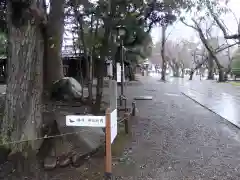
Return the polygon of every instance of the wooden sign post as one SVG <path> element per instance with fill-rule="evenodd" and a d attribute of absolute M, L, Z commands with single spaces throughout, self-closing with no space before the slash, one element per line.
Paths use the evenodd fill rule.
<path fill-rule="evenodd" d="M 105 180 L 111 180 L 112 178 L 112 158 L 111 141 L 111 118 L 110 109 L 107 109 L 106 112 L 106 124 L 105 135 L 106 139 L 105 150 L 106 154 L 105 155 Z"/>
<path fill-rule="evenodd" d="M 109 80 L 109 90 L 110 98 L 109 102 L 110 106 L 111 107 L 106 110 L 106 148 L 105 175 L 105 180 L 109 180 L 112 179 L 112 154 L 111 145 L 117 135 L 117 82 L 113 80 Z"/>
<path fill-rule="evenodd" d="M 105 132 L 106 148 L 105 153 L 106 151 L 105 158 L 105 180 L 111 180 L 112 178 L 112 150 L 111 146 L 113 142 L 117 135 L 117 82 L 113 80 L 109 80 L 109 84 L 110 102 L 110 106 L 111 107 L 107 108 L 105 116 L 98 116 L 78 115 L 70 115 L 66 116 L 66 126 L 77 126 L 81 127 L 85 126 L 86 127 L 105 127 Z"/>

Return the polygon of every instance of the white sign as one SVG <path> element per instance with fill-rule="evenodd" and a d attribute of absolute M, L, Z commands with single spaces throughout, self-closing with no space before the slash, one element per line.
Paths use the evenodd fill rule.
<path fill-rule="evenodd" d="M 121 82 L 121 67 L 120 63 L 117 63 L 117 82 Z M 124 73 L 123 78 L 123 82 L 125 82 L 125 76 L 124 69 L 124 65 L 123 68 L 123 75 Z"/>
<path fill-rule="evenodd" d="M 108 64 L 107 65 L 107 75 L 112 77 L 113 75 L 113 68 L 112 61 Z"/>
<path fill-rule="evenodd" d="M 111 121 L 111 142 L 112 144 L 117 135 L 117 110 L 116 108 L 113 112 L 112 111 L 110 115 Z"/>
<path fill-rule="evenodd" d="M 67 115 L 66 118 L 66 126 L 78 126 L 95 127 L 105 127 L 106 125 L 106 120 L 105 116 L 91 116 L 83 115 L 85 116 L 75 115 Z"/>

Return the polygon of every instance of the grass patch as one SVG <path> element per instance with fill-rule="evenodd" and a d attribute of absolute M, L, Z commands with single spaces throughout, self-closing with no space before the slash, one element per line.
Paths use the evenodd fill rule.
<path fill-rule="evenodd" d="M 232 85 L 235 86 L 240 86 L 240 80 L 239 82 L 237 81 L 228 82 Z"/>

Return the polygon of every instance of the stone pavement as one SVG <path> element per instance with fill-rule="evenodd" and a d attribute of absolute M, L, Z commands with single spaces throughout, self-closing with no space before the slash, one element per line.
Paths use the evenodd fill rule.
<path fill-rule="evenodd" d="M 119 162 L 114 168 L 114 173 L 116 179 L 131 180 L 146 180 L 148 179 L 157 180 L 235 180 L 240 179 L 240 160 L 239 156 L 240 138 L 239 130 L 228 122 L 192 101 L 181 94 L 181 87 L 177 87 L 177 84 L 165 83 L 160 82 L 150 77 L 148 78 L 143 78 L 144 84 L 139 88 L 128 87 L 127 92 L 128 97 L 147 95 L 153 96 L 153 101 L 137 101 L 137 105 L 139 112 L 133 121 L 132 130 L 133 141 L 128 144 Z"/>
<path fill-rule="evenodd" d="M 219 83 L 211 81 L 207 81 L 197 82 L 192 81 L 184 84 L 186 85 L 182 87 L 182 93 L 186 96 L 200 104 L 206 108 L 222 117 L 235 125 L 240 128 L 240 91 L 239 87 L 237 87 L 227 83 Z"/>

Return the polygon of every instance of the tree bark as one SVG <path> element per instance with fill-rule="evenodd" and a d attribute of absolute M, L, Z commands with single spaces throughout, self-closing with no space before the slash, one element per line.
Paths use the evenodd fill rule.
<path fill-rule="evenodd" d="M 214 80 L 214 62 L 212 57 L 210 56 L 212 55 L 209 55 L 208 62 L 208 75 L 207 79 L 210 80 Z"/>
<path fill-rule="evenodd" d="M 112 19 L 114 16 L 114 11 L 116 7 L 116 4 L 113 2 L 115 1 L 110 1 L 108 8 L 108 17 L 105 19 L 104 24 L 104 35 L 102 41 L 100 52 L 100 57 L 98 69 L 97 85 L 96 90 L 96 99 L 93 110 L 96 113 L 100 112 L 101 108 L 101 104 L 103 93 L 103 86 L 104 70 L 105 60 L 109 53 L 109 40 L 111 36 L 112 20 Z"/>
<path fill-rule="evenodd" d="M 182 72 L 181 77 L 184 78 L 184 68 L 185 70 L 184 66 L 181 70 L 181 74 Z"/>
<path fill-rule="evenodd" d="M 173 76 L 175 77 L 179 77 L 180 76 L 179 71 L 179 65 L 175 64 L 173 70 Z"/>
<path fill-rule="evenodd" d="M 223 68 L 219 68 L 219 77 L 218 82 L 225 82 L 224 75 L 224 69 Z"/>
<path fill-rule="evenodd" d="M 135 81 L 135 74 L 134 70 L 133 65 L 129 65 L 129 81 Z"/>
<path fill-rule="evenodd" d="M 106 25 L 104 36 L 100 53 L 100 57 L 101 59 L 97 62 L 99 63 L 98 66 L 99 69 L 97 70 L 98 74 L 97 79 L 96 96 L 96 99 L 94 108 L 94 112 L 97 113 L 99 112 L 101 108 L 101 104 L 103 93 L 103 83 L 104 73 L 105 57 L 107 56 L 108 52 L 108 43 L 110 35 L 110 27 L 108 23 Z"/>
<path fill-rule="evenodd" d="M 166 63 L 165 54 L 165 50 L 166 34 L 166 27 L 164 24 L 162 27 L 162 46 L 161 50 L 162 64 L 161 79 L 162 81 L 166 81 Z"/>
<path fill-rule="evenodd" d="M 35 139 L 40 136 L 42 118 L 41 109 L 41 101 L 43 85 L 42 78 L 44 47 L 44 40 L 40 28 L 35 24 L 31 24 L 30 20 L 23 26 L 17 27 L 13 24 L 11 14 L 13 10 L 11 7 L 11 1 L 8 1 L 8 31 L 9 35 L 8 68 L 7 66 L 8 74 L 6 93 L 5 111 L 1 127 L 1 143 L 7 143 L 17 141 Z M 18 143 L 14 143 L 6 146 L 14 152 L 20 151 L 21 152 L 26 151 L 27 148 L 34 149 L 39 148 L 39 143 L 35 143 L 30 142 Z"/>
<path fill-rule="evenodd" d="M 89 63 L 89 70 L 88 74 L 89 72 L 88 79 L 88 99 L 89 103 L 92 103 L 93 99 L 93 93 L 92 89 L 93 85 L 93 54 L 95 54 L 95 46 L 93 43 L 91 49 L 90 47 Z M 96 37 L 98 29 L 98 21 L 97 19 L 97 23 L 95 31 L 94 37 L 93 36 L 93 27 L 94 19 L 93 21 L 94 16 L 92 14 L 91 19 L 91 21 L 90 34 L 92 38 L 97 38 Z M 94 42 L 94 39 L 90 40 L 93 42 Z"/>
<path fill-rule="evenodd" d="M 195 70 L 191 70 L 189 80 L 192 80 L 193 79 L 194 71 Z"/>
<path fill-rule="evenodd" d="M 53 82 L 63 77 L 63 69 L 61 55 L 62 36 L 64 24 L 64 8 L 65 0 L 51 1 L 51 11 L 50 11 L 48 24 L 44 22 L 46 15 L 42 10 L 44 6 L 44 1 L 33 0 L 32 3 L 26 10 L 32 13 L 31 19 L 24 19 L 24 22 L 17 25 L 13 22 L 17 19 L 13 19 L 12 13 L 19 7 L 13 8 L 12 1 L 8 1 L 8 6 L 7 10 L 8 18 L 9 47 L 8 62 L 8 74 L 6 94 L 5 113 L 1 127 L 1 133 L 0 137 L 1 143 L 7 143 L 11 141 L 24 141 L 23 143 L 14 143 L 5 146 L 11 149 L 13 153 L 18 151 L 26 153 L 28 149 L 36 150 L 40 147 L 41 143 L 40 141 L 25 141 L 27 140 L 33 140 L 43 136 L 40 131 L 42 130 L 42 99 L 43 85 L 47 85 L 44 87 L 50 87 Z M 19 17 L 18 22 L 23 18 Z"/>
<path fill-rule="evenodd" d="M 50 89 L 53 82 L 54 82 L 64 77 L 63 70 L 63 65 L 62 61 L 61 52 L 64 28 L 64 10 L 65 0 L 51 0 L 50 3 L 51 9 L 49 14 L 47 30 L 48 39 L 47 40 L 47 57 L 45 57 L 44 62 L 45 60 L 44 84 L 44 88 L 46 89 Z"/>

